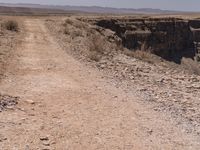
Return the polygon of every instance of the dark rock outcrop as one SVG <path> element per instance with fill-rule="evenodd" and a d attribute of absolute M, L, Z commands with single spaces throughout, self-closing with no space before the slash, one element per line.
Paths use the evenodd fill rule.
<path fill-rule="evenodd" d="M 104 19 L 96 20 L 96 25 L 105 28 L 110 29 L 115 32 L 117 36 L 119 36 L 122 40 L 122 44 L 127 48 L 131 50 L 140 50 L 149 51 L 167 60 L 173 61 L 177 63 L 181 62 L 182 57 L 191 58 L 193 59 L 196 54 L 195 41 L 200 41 L 199 26 L 200 28 L 200 21 L 196 20 L 190 21 L 177 18 L 143 18 L 139 19 L 135 18 L 131 18 L 127 19 L 124 18 L 120 19 Z"/>
<path fill-rule="evenodd" d="M 189 22 L 190 28 L 193 34 L 194 44 L 195 44 L 196 56 L 196 60 L 199 61 L 200 61 L 200 19 L 196 19 L 194 20 L 190 20 Z"/>

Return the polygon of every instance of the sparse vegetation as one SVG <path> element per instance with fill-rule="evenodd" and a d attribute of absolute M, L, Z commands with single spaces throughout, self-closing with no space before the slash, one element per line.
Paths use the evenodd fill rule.
<path fill-rule="evenodd" d="M 199 62 L 200 62 L 200 55 L 197 55 L 196 57 L 196 61 Z"/>
<path fill-rule="evenodd" d="M 80 29 L 84 29 L 85 26 L 84 26 L 83 22 L 76 20 L 74 24 L 75 27 Z"/>
<path fill-rule="evenodd" d="M 97 62 L 100 61 L 101 57 L 102 56 L 98 55 L 100 54 L 95 51 L 90 51 L 89 58 L 92 60 Z"/>
<path fill-rule="evenodd" d="M 193 74 L 200 75 L 200 64 L 197 62 L 191 59 L 187 58 L 182 58 L 181 65 L 191 73 Z"/>
<path fill-rule="evenodd" d="M 64 25 L 64 34 L 69 35 L 73 38 L 72 39 L 76 38 L 77 37 L 83 36 L 83 34 L 81 30 L 78 25 L 78 23 L 70 19 L 66 19 Z"/>
<path fill-rule="evenodd" d="M 100 60 L 104 50 L 104 46 L 103 48 L 104 43 L 103 39 L 98 36 L 98 35 L 95 34 L 91 36 L 91 40 L 89 44 L 89 50 L 90 54 L 89 52 L 89 57 L 91 60 L 98 61 Z"/>
<path fill-rule="evenodd" d="M 95 51 L 99 53 L 103 53 L 103 48 L 104 50 L 103 45 L 104 43 L 103 39 L 96 34 L 91 36 L 91 40 L 90 51 Z"/>
<path fill-rule="evenodd" d="M 17 21 L 9 20 L 10 21 L 6 21 L 4 24 L 4 26 L 7 30 L 11 31 L 15 31 L 15 32 L 19 31 L 19 27 Z"/>
<path fill-rule="evenodd" d="M 128 56 L 129 56 L 142 60 L 146 61 L 150 63 L 154 62 L 153 61 L 152 58 L 153 60 L 152 55 L 150 52 L 141 50 L 132 51 L 130 50 L 125 50 L 124 53 Z"/>
<path fill-rule="evenodd" d="M 81 30 L 77 30 L 75 29 L 72 33 L 71 31 L 71 36 L 73 40 L 74 38 L 82 36 L 82 31 Z M 69 33 L 70 33 L 70 32 L 69 31 Z"/>
<path fill-rule="evenodd" d="M 66 19 L 64 25 L 65 26 L 69 25 L 73 25 L 73 21 L 70 19 Z"/>
<path fill-rule="evenodd" d="M 70 35 L 72 39 L 76 38 L 77 37 L 83 36 L 82 33 L 82 31 L 77 29 L 71 28 L 69 28 L 68 26 L 64 28 L 64 34 L 69 35 Z"/>
<path fill-rule="evenodd" d="M 65 27 L 64 32 L 64 34 L 69 35 L 70 35 L 70 29 L 67 27 Z"/>

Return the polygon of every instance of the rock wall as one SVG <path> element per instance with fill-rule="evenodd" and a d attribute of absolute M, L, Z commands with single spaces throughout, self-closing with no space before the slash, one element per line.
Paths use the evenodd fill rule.
<path fill-rule="evenodd" d="M 193 34 L 194 41 L 196 53 L 196 59 L 199 63 L 200 61 L 200 19 L 195 19 L 197 20 L 190 20 L 189 22 L 190 28 Z"/>
<path fill-rule="evenodd" d="M 182 57 L 190 58 L 194 58 L 197 52 L 197 41 L 200 41 L 200 20 L 190 20 L 190 21 L 177 18 L 146 18 L 138 19 L 130 18 L 126 19 L 122 18 L 120 19 L 104 19 L 96 20 L 96 25 L 105 28 L 110 29 L 116 33 L 122 40 L 122 44 L 127 48 L 131 50 L 140 50 L 149 51 L 165 59 L 179 63 L 181 62 Z"/>

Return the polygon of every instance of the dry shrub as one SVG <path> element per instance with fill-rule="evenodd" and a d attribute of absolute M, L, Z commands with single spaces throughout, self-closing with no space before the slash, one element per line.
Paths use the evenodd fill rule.
<path fill-rule="evenodd" d="M 70 35 L 72 39 L 75 39 L 77 37 L 82 37 L 83 35 L 83 31 L 78 29 L 76 29 L 73 27 L 65 26 L 67 27 L 65 27 L 63 32 L 65 33 L 63 34 Z"/>
<path fill-rule="evenodd" d="M 65 27 L 64 30 L 64 34 L 69 35 L 70 35 L 70 29 L 67 27 Z"/>
<path fill-rule="evenodd" d="M 84 24 L 80 21 L 76 19 L 66 19 L 63 25 L 64 29 L 63 27 L 63 33 L 69 36 L 71 36 L 69 37 L 73 40 L 79 37 L 84 37 L 85 35 L 85 30 L 82 28 L 85 28 Z"/>
<path fill-rule="evenodd" d="M 152 55 L 150 52 L 146 51 L 139 50 L 133 51 L 125 49 L 127 50 L 124 51 L 126 55 L 136 58 L 142 60 L 146 61 L 150 63 L 154 62 L 153 61 L 152 58 L 153 60 Z"/>
<path fill-rule="evenodd" d="M 83 22 L 79 21 L 75 21 L 74 25 L 76 28 L 83 29 L 85 28 L 85 24 L 84 26 Z"/>
<path fill-rule="evenodd" d="M 84 26 L 83 22 L 80 21 L 75 19 L 74 20 L 70 19 L 66 19 L 64 25 L 65 26 L 69 26 L 70 25 L 76 28 L 82 29 L 85 28 L 85 24 Z"/>
<path fill-rule="evenodd" d="M 141 50 L 142 51 L 147 51 L 145 50 L 149 48 L 146 47 L 146 42 L 142 43 L 140 51 Z"/>
<path fill-rule="evenodd" d="M 101 55 L 97 52 L 93 51 L 90 51 L 89 56 L 90 59 L 97 62 L 100 61 L 101 57 Z"/>
<path fill-rule="evenodd" d="M 196 59 L 197 62 L 200 62 L 200 55 L 197 55 L 195 59 Z"/>
<path fill-rule="evenodd" d="M 55 21 L 51 19 L 47 19 L 44 21 L 49 22 L 53 22 Z"/>
<path fill-rule="evenodd" d="M 4 23 L 4 27 L 8 30 L 17 32 L 18 30 L 19 32 L 19 27 L 17 22 L 12 20 L 8 20 L 10 21 L 7 21 Z"/>
<path fill-rule="evenodd" d="M 74 39 L 77 37 L 82 37 L 83 35 L 82 31 L 80 30 L 75 30 L 71 32 L 69 32 L 73 40 Z"/>
<path fill-rule="evenodd" d="M 73 25 L 73 21 L 70 19 L 66 19 L 64 25 L 65 26 L 69 25 Z"/>
<path fill-rule="evenodd" d="M 193 74 L 200 75 L 200 64 L 197 62 L 189 58 L 182 58 L 181 63 L 182 66 L 191 73 Z"/>
<path fill-rule="evenodd" d="M 98 35 L 94 34 L 93 36 L 92 34 L 89 44 L 89 57 L 91 60 L 98 61 L 100 60 L 104 52 L 104 44 L 105 44 L 104 40 L 100 37 Z"/>

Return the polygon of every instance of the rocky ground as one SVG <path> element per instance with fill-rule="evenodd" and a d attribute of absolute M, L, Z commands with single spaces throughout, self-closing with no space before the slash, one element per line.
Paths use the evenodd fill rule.
<path fill-rule="evenodd" d="M 1 17 L 0 20 L 0 79 L 5 77 L 5 73 L 6 67 L 8 63 L 9 58 L 11 57 L 15 46 L 16 46 L 19 41 L 19 39 L 20 31 L 12 31 L 7 29 L 6 25 L 8 21 L 14 21 L 16 20 L 11 17 Z M 1 112 L 7 109 L 13 109 L 14 107 L 17 103 L 18 97 L 16 97 L 10 96 L 0 92 L 0 112 Z"/>
<path fill-rule="evenodd" d="M 81 20 L 79 15 L 78 19 L 74 17 L 23 17 L 21 30 L 20 41 L 16 46 L 13 46 L 10 57 L 7 59 L 0 85 L 0 90 L 2 94 L 0 97 L 0 107 L 5 106 L 0 113 L 0 149 L 6 150 L 15 149 L 37 150 L 95 149 L 121 149 L 125 150 L 134 149 L 170 149 L 175 150 L 190 149 L 198 150 L 200 147 L 200 138 L 199 99 L 200 95 L 199 84 L 200 76 L 192 69 L 188 70 L 187 66 L 168 62 L 154 55 L 147 53 L 136 52 L 132 53 L 120 45 L 120 40 L 112 31 L 103 29 Z M 190 60 L 184 60 L 184 62 L 190 62 Z"/>
<path fill-rule="evenodd" d="M 16 104 L 17 106 L 18 101 L 17 103 L 18 99 L 18 97 L 12 97 L 8 95 L 0 95 L 0 112 L 1 112 L 7 109 L 13 109 Z"/>
<path fill-rule="evenodd" d="M 117 41 L 119 41 L 111 30 L 104 30 L 96 26 L 94 26 L 84 21 L 81 21 L 80 16 L 78 19 L 72 18 L 65 19 L 68 21 L 60 21 L 47 20 L 47 25 L 56 37 L 59 43 L 65 47 L 70 47 L 68 52 L 80 59 L 85 63 L 93 66 L 104 72 L 108 78 L 115 79 L 114 83 L 116 87 L 123 87 L 125 91 L 137 93 L 137 96 L 141 97 L 141 102 L 158 112 L 170 115 L 176 123 L 176 125 L 181 127 L 186 132 L 191 132 L 197 135 L 200 135 L 200 117 L 199 119 L 200 112 L 199 108 L 200 102 L 200 76 L 198 75 L 200 68 L 197 67 L 198 71 L 195 72 L 195 69 L 185 66 L 185 64 L 180 65 L 166 61 L 156 56 L 149 54 L 145 54 L 141 58 L 134 54 L 127 54 L 127 50 L 118 45 Z M 101 52 L 95 53 L 95 60 L 91 55 L 91 47 L 87 45 L 92 41 L 100 45 Z M 181 60 L 189 64 L 192 60 L 186 59 Z M 93 41 L 96 35 L 98 36 L 98 40 Z M 72 37 L 78 31 L 79 35 Z M 66 29 L 70 32 L 66 33 Z M 70 46 L 66 43 L 71 43 Z M 65 23 L 68 23 L 67 27 Z"/>

